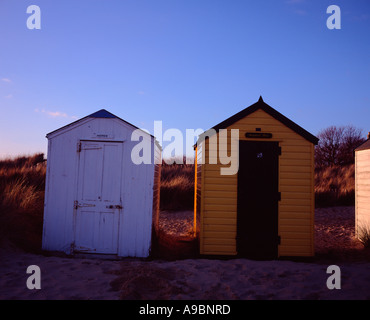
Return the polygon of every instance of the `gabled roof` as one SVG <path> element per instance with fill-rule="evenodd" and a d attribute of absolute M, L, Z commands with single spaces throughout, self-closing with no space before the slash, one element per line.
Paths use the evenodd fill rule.
<path fill-rule="evenodd" d="M 248 107 L 241 111 L 218 124 L 211 128 L 217 132 L 221 129 L 225 129 L 236 122 L 254 112 L 260 109 L 264 111 L 283 124 L 313 144 L 317 145 L 319 139 L 295 123 L 264 102 L 261 95 L 259 99 L 255 104 Z M 199 138 L 207 134 L 209 132 L 205 132 L 199 136 Z"/>
<path fill-rule="evenodd" d="M 354 150 L 357 151 L 370 149 L 370 139 L 367 140 Z"/>
<path fill-rule="evenodd" d="M 90 118 L 115 118 L 126 123 L 127 124 L 131 126 L 135 129 L 140 129 L 132 124 L 120 118 L 104 109 L 102 109 L 82 118 L 67 125 L 53 131 L 47 134 L 47 136 L 55 133 L 66 128 L 74 125 L 83 120 Z M 151 134 L 150 136 L 154 138 L 153 134 L 152 136 Z"/>

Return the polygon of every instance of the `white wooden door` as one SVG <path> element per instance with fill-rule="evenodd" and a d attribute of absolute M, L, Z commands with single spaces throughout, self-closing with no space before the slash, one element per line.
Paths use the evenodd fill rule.
<path fill-rule="evenodd" d="M 75 202 L 75 251 L 96 253 L 113 254 L 117 254 L 118 250 L 118 245 L 119 219 L 122 208 L 121 197 L 122 155 L 122 143 L 116 142 L 107 142 L 81 141 L 80 148 L 77 200 Z"/>

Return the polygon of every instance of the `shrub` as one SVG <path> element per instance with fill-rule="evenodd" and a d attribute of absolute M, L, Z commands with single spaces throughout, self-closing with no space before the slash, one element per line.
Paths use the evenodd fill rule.
<path fill-rule="evenodd" d="M 324 167 L 345 165 L 354 164 L 354 149 L 366 140 L 362 135 L 362 130 L 361 130 L 349 125 L 350 126 L 340 126 L 342 127 L 331 126 L 319 132 L 318 137 L 320 139 L 318 144 L 315 148 L 315 163 L 316 167 Z"/>

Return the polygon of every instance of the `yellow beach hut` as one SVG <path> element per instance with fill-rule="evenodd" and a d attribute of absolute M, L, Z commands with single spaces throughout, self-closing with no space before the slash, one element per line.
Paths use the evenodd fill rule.
<path fill-rule="evenodd" d="M 273 259 L 283 256 L 314 256 L 314 146 L 319 142 L 317 138 L 264 102 L 261 96 L 256 103 L 225 120 L 199 136 L 195 149 L 196 153 L 194 223 L 194 229 L 199 239 L 200 255 L 235 255 L 259 259 Z M 215 149 L 220 151 L 222 141 L 226 143 L 229 154 L 233 144 L 237 146 L 238 151 L 235 155 L 231 154 L 230 161 L 238 160 L 238 172 L 224 175 L 220 169 L 228 167 L 220 159 L 220 154 L 215 158 Z M 236 138 L 231 136 L 232 129 L 240 130 Z M 220 135 L 227 129 L 227 139 Z"/>

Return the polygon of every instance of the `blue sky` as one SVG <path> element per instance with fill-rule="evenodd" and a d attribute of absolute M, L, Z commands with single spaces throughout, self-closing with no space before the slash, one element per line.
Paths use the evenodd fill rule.
<path fill-rule="evenodd" d="M 353 125 L 364 130 L 364 134 L 370 130 L 370 2 L 366 0 L 271 0 L 265 1 L 247 0 L 47 0 L 0 0 L 0 157 L 47 151 L 46 134 L 51 131 L 103 108 L 136 125 L 153 132 L 153 120 L 162 120 L 164 129 L 177 128 L 185 132 L 186 128 L 207 129 L 257 101 L 262 94 L 264 101 L 313 134 L 331 125 Z M 327 6 L 337 4 L 341 10 L 341 30 L 329 30 L 326 26 Z M 25 10 L 33 4 L 41 8 L 41 30 L 29 30 L 25 24 L 29 15 Z"/>

